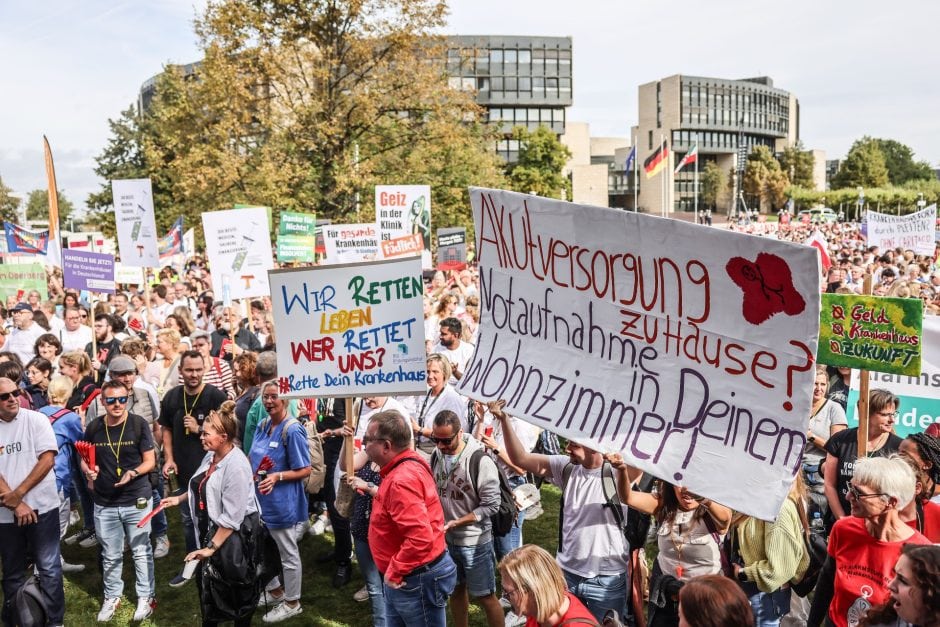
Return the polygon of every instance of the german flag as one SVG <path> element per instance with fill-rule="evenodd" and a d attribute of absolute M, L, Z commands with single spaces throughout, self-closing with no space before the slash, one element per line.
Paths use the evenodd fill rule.
<path fill-rule="evenodd" d="M 662 145 L 657 148 L 657 150 L 644 161 L 644 169 L 648 178 L 651 178 L 660 172 L 667 162 L 669 153 L 668 148 L 668 142 L 664 141 Z"/>

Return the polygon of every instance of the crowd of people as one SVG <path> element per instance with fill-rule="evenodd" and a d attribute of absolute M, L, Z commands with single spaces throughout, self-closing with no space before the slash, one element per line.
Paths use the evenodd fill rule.
<path fill-rule="evenodd" d="M 124 598 L 123 561 L 132 562 L 138 622 L 155 613 L 159 587 L 197 586 L 204 625 L 250 625 L 257 611 L 266 624 L 300 616 L 304 574 L 297 543 L 307 534 L 332 533 L 333 586 L 341 590 L 350 582 L 354 559 L 366 586 L 350 594 L 377 625 L 445 625 L 448 607 L 455 625 L 468 625 L 470 604 L 479 605 L 488 625 L 632 625 L 653 627 L 731 625 L 918 625 L 940 625 L 940 461 L 938 426 L 902 438 L 894 434 L 902 401 L 887 388 L 870 391 L 866 451 L 857 451 L 858 431 L 846 422 L 850 370 L 818 366 L 802 467 L 775 521 L 758 520 L 632 467 L 625 458 L 558 438 L 508 414 L 502 401 L 483 404 L 460 395 L 457 387 L 472 357 L 480 319 L 479 277 L 474 267 L 428 277 L 424 302 L 428 389 L 422 396 L 284 399 L 277 382 L 276 331 L 268 298 L 224 307 L 211 292 L 210 269 L 197 257 L 180 276 L 168 267 L 147 292 L 127 286 L 97 303 L 51 285 L 52 300 L 33 292 L 7 300 L 0 340 L 0 518 L 5 624 L 16 624 L 14 599 L 35 566 L 51 626 L 66 622 L 63 576 L 85 568 L 63 560 L 59 542 L 98 552 L 103 584 L 98 622 L 111 621 Z M 873 275 L 874 293 L 922 298 L 928 315 L 940 312 L 940 270 L 933 259 L 866 247 L 856 224 L 821 225 L 833 261 L 824 290 L 858 293 L 865 273 Z M 524 523 L 542 513 L 538 490 L 545 481 L 561 490 L 555 555 L 527 541 Z M 169 581 L 155 581 L 154 562 L 171 553 L 170 526 L 181 529 L 183 568 Z M 794 223 L 773 236 L 803 242 L 813 227 Z M 657 549 L 648 573 L 644 552 L 648 541 Z"/>

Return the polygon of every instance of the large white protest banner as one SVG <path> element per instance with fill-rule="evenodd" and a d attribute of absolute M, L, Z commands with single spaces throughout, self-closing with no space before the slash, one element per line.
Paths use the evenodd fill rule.
<path fill-rule="evenodd" d="M 267 271 L 274 268 L 267 209 L 262 207 L 243 208 L 202 213 L 202 218 L 207 254 L 209 258 L 215 298 L 228 302 L 232 299 L 264 296 L 270 294 Z"/>
<path fill-rule="evenodd" d="M 372 263 L 325 266 L 271 271 L 272 305 L 277 334 L 277 357 L 280 394 L 287 397 L 417 394 L 426 392 L 425 351 L 423 317 L 423 287 L 419 258 L 414 257 Z"/>
<path fill-rule="evenodd" d="M 155 223 L 153 198 L 150 178 L 141 179 L 111 180 L 115 222 L 122 265 L 126 266 L 143 267 L 156 267 L 160 265 L 158 250 L 158 236 Z"/>
<path fill-rule="evenodd" d="M 378 260 L 382 258 L 380 247 L 380 234 L 376 223 L 361 223 L 359 224 L 329 224 L 322 227 L 326 257 L 324 264 L 339 264 Z"/>
<path fill-rule="evenodd" d="M 911 250 L 916 254 L 928 255 L 933 256 L 935 249 L 935 239 L 937 215 L 937 205 L 933 204 L 923 210 L 903 216 L 898 216 L 883 214 L 872 211 L 866 211 L 867 231 L 867 238 L 869 246 L 879 246 L 882 251 L 899 247 L 905 250 Z"/>
<path fill-rule="evenodd" d="M 375 187 L 376 222 L 379 226 L 382 241 L 397 239 L 414 234 L 421 234 L 423 249 L 420 254 L 424 268 L 431 268 L 431 188 L 427 185 L 380 185 Z"/>
<path fill-rule="evenodd" d="M 765 519 L 774 519 L 800 466 L 810 408 L 814 358 L 819 330 L 819 278 L 817 254 L 813 248 L 634 213 L 579 205 L 508 192 L 470 188 L 482 298 L 481 326 L 476 351 L 457 390 L 477 400 L 505 399 L 509 413 L 603 452 L 622 452 L 629 463 L 741 511 Z"/>

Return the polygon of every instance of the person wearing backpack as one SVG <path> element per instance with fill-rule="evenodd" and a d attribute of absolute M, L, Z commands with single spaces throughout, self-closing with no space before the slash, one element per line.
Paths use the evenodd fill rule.
<path fill-rule="evenodd" d="M 457 583 L 450 600 L 450 607 L 457 627 L 466 627 L 469 617 L 468 613 L 470 597 L 484 608 L 488 624 L 492 627 L 504 625 L 505 621 L 502 608 L 496 595 L 496 569 L 491 518 L 500 508 L 500 479 L 495 462 L 485 454 L 482 445 L 476 440 L 463 432 L 460 419 L 453 411 L 442 410 L 434 418 L 430 439 L 437 446 L 431 457 L 431 467 L 444 514 L 447 549 L 457 566 Z"/>
<path fill-rule="evenodd" d="M 501 424 L 506 451 L 513 464 L 547 480 L 562 489 L 557 561 L 562 570 L 569 589 L 591 612 L 600 623 L 610 609 L 620 616 L 627 616 L 629 585 L 630 546 L 625 537 L 621 521 L 627 521 L 626 508 L 620 504 L 612 505 L 604 490 L 604 459 L 601 453 L 571 441 L 565 447 L 566 455 L 544 455 L 528 451 L 510 426 L 510 416 L 503 411 L 504 401 L 487 403 L 488 410 Z M 619 516 L 613 513 L 614 507 L 620 508 Z"/>
<path fill-rule="evenodd" d="M 4 442 L 4 454 L 0 456 L 0 557 L 4 600 L 2 619 L 5 624 L 13 624 L 13 598 L 27 580 L 27 561 L 31 558 L 39 575 L 46 603 L 47 625 L 62 625 L 64 616 L 65 602 L 59 546 L 59 501 L 53 467 L 58 444 L 48 418 L 40 413 L 20 408 L 18 399 L 21 392 L 16 382 L 0 377 L 0 442 Z"/>

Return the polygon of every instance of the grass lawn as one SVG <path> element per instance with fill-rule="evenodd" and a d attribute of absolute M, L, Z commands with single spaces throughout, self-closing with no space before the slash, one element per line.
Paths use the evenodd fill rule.
<path fill-rule="evenodd" d="M 330 585 L 334 570 L 332 564 L 321 565 L 315 562 L 315 557 L 329 552 L 332 548 L 332 538 L 328 536 L 312 537 L 308 535 L 300 543 L 303 568 L 302 600 L 303 614 L 280 624 L 287 627 L 304 625 L 366 627 L 372 624 L 369 603 L 356 603 L 351 596 L 365 583 L 354 565 L 352 582 L 338 591 Z M 201 624 L 196 587 L 194 582 L 179 588 L 170 588 L 167 582 L 178 572 L 185 554 L 178 511 L 169 511 L 171 548 L 168 557 L 156 561 L 156 584 L 158 605 L 153 617 L 139 625 L 184 625 L 197 626 Z M 102 602 L 102 585 L 97 563 L 98 550 L 62 545 L 67 562 L 86 564 L 85 572 L 65 576 L 66 613 L 65 623 L 70 627 L 96 624 L 95 618 Z M 542 491 L 542 502 L 545 513 L 534 521 L 526 521 L 523 528 L 524 542 L 538 544 L 554 554 L 556 548 L 559 492 L 555 487 L 544 485 Z M 130 625 L 136 602 L 133 581 L 133 565 L 129 554 L 125 554 L 124 567 L 125 597 L 111 625 Z M 485 625 L 485 617 L 480 609 L 471 604 L 470 625 Z M 260 611 L 255 614 L 253 623 L 262 624 Z"/>

